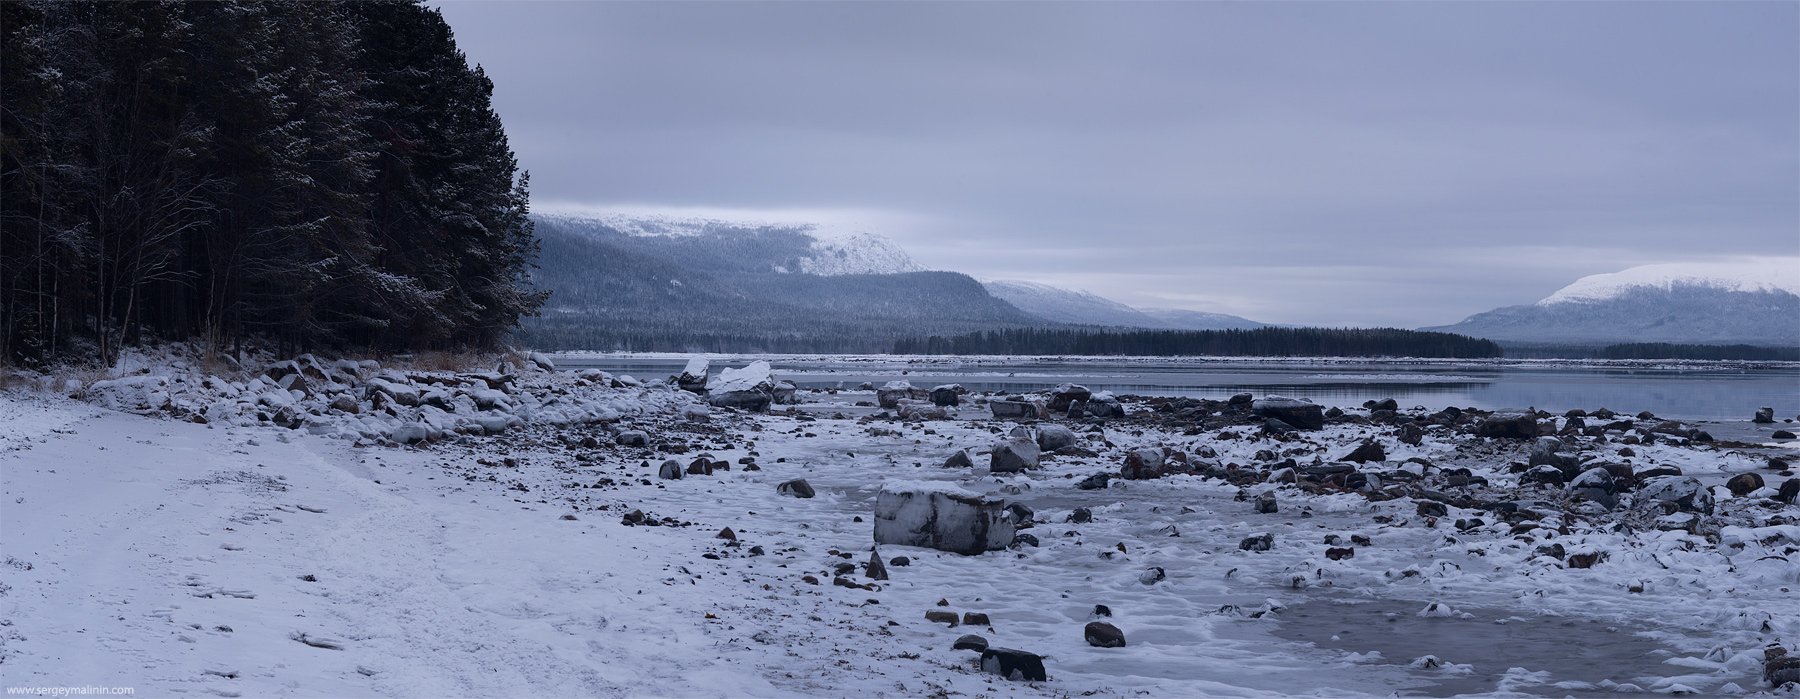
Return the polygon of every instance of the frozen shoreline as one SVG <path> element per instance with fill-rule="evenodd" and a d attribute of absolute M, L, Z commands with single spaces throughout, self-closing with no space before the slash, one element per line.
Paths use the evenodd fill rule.
<path fill-rule="evenodd" d="M 1607 516 L 1556 509 L 1560 525 L 1514 533 L 1488 511 L 1451 505 L 1429 526 L 1414 496 L 1375 501 L 1358 492 L 1182 475 L 1080 491 L 1075 484 L 1095 472 L 1116 472 L 1130 448 L 1211 449 L 1217 463 L 1267 464 L 1256 452 L 1333 460 L 1371 435 L 1388 446 L 1384 471 L 1412 456 L 1509 484 L 1508 460 L 1524 459 L 1523 445 L 1431 433 L 1417 446 L 1393 441 L 1387 425 L 1342 423 L 1287 439 L 1219 437 L 1246 429 L 1222 422 L 1194 432 L 1156 416 L 1154 403 L 1128 403 L 1136 418 L 1101 422 L 1093 456 L 1058 456 L 1026 474 L 990 475 L 978 450 L 974 469 L 939 466 L 954 449 L 986 449 L 1002 426 L 973 404 L 954 409 L 956 419 L 909 422 L 839 407 L 873 394 L 802 392 L 800 411 L 758 415 L 712 408 L 665 387 L 618 387 L 560 372 L 521 375 L 513 402 L 629 406 L 590 421 L 549 410 L 495 436 L 447 434 L 429 447 L 381 447 L 269 426 L 146 419 L 54 397 L 12 393 L 0 402 L 6 565 L 4 672 L 7 685 L 106 684 L 163 692 L 409 696 L 542 693 L 607 696 L 970 695 L 1323 695 L 1506 690 L 1555 694 L 1643 690 L 1756 691 L 1763 644 L 1800 639 L 1800 611 L 1790 603 L 1800 576 L 1800 510 L 1762 505 L 1768 495 L 1721 496 L 1720 526 L 1710 535 L 1616 527 Z M 837 564 L 867 559 L 873 490 L 890 479 L 937 481 L 1031 506 L 1039 544 L 972 557 L 884 545 L 882 557 L 908 556 L 875 591 L 831 585 Z M 1437 668 L 1409 668 L 1414 658 L 1377 658 L 1351 644 L 1320 649 L 1281 638 L 1282 609 L 1311 604 L 1322 595 L 1477 610 L 1477 619 L 1426 620 L 1469 630 L 1470 646 L 1448 646 Z M 1662 676 L 1586 676 L 1576 667 L 1497 668 L 1467 653 L 1507 620 L 1597 619 L 1659 650 L 1621 666 L 1667 668 Z M 1666 443 L 1632 446 L 1638 465 L 1673 465 L 1712 484 L 1733 473 L 1758 470 L 1762 451 Z M 1007 682 L 979 671 L 949 643 L 965 632 L 1046 656 L 1049 683 Z M 1125 648 L 1091 648 L 1080 634 L 1094 604 L 1108 605 L 1130 642 Z M 737 468 L 663 482 L 655 463 L 704 453 Z M 955 611 L 987 613 L 993 628 L 949 628 L 923 620 L 941 598 Z M 1608 556 L 1587 570 L 1537 553 L 1550 542 Z M 776 483 L 806 477 L 820 495 L 800 500 L 776 493 Z M 1351 559 L 1326 559 L 1325 537 L 1346 541 L 1366 535 Z M 1256 514 L 1244 494 L 1275 493 L 1278 513 Z M 1242 538 L 1274 533 L 1269 552 L 1239 551 Z M 614 445 L 623 430 L 647 433 L 645 447 Z M 625 526 L 632 511 L 679 526 Z M 1152 565 L 1168 577 L 1146 586 L 1139 576 Z M 1460 532 L 1451 522 L 1481 517 L 1490 523 Z M 1092 521 L 1067 522 L 1079 506 Z M 1592 447 L 1615 455 L 1617 440 Z"/>

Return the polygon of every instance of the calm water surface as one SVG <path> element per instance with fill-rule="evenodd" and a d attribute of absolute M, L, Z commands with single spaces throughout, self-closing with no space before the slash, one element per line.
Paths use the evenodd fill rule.
<path fill-rule="evenodd" d="M 852 388 L 861 383 L 905 379 L 920 387 L 956 382 L 974 390 L 1032 391 L 1069 381 L 1120 394 L 1222 398 L 1241 391 L 1308 398 L 1326 405 L 1357 406 L 1366 400 L 1393 397 L 1405 407 L 1537 408 L 1554 412 L 1604 407 L 1631 412 L 1649 410 L 1663 417 L 1693 420 L 1744 420 L 1760 406 L 1774 406 L 1779 420 L 1800 414 L 1800 364 L 1699 362 L 1663 363 L 1490 362 L 1326 360 L 1082 360 L 781 356 L 711 356 L 713 371 L 759 359 L 770 360 L 778 376 L 810 388 Z M 681 370 L 688 357 L 672 355 L 570 354 L 557 357 L 563 368 L 598 368 L 647 380 L 664 378 Z"/>

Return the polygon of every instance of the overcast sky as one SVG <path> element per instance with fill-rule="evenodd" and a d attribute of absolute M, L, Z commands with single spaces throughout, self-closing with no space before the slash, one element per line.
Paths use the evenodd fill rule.
<path fill-rule="evenodd" d="M 1495 306 L 1533 302 L 1580 276 L 1649 263 L 1800 254 L 1800 2 L 896 3 L 444 2 L 460 47 L 496 82 L 496 103 L 540 206 L 702 212 L 817 222 L 825 232 L 875 232 L 894 239 L 926 267 L 1086 289 L 1130 304 L 1229 312 L 1268 322 L 1413 326 L 1446 323 Z"/>

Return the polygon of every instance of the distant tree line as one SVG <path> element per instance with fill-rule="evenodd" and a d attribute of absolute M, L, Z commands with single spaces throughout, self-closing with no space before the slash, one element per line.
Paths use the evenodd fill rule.
<path fill-rule="evenodd" d="M 152 338 L 205 339 L 215 347 L 251 338 L 285 347 L 445 348 L 493 344 L 544 301 L 521 282 L 535 252 L 526 185 L 490 100 L 493 85 L 479 67 L 469 66 L 439 13 L 412 0 L 362 2 L 0 2 L 0 312 L 0 357 L 16 360 L 61 353 L 113 357 L 120 347 Z"/>
<path fill-rule="evenodd" d="M 1710 360 L 1785 361 L 1800 361 L 1800 347 L 1765 347 L 1746 345 L 1709 345 L 1654 343 L 1632 343 L 1606 346 L 1600 350 L 1599 356 L 1608 359 L 1685 359 Z"/>
<path fill-rule="evenodd" d="M 894 354 L 1138 356 L 1313 356 L 1487 358 L 1503 356 L 1500 347 L 1491 341 L 1447 333 L 1387 329 L 1317 328 L 1266 328 L 1200 331 L 1027 328 L 975 332 L 956 336 L 897 340 L 892 350 Z"/>

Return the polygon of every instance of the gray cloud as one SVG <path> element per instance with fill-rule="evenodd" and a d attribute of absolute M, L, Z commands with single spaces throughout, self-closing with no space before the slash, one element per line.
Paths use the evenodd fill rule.
<path fill-rule="evenodd" d="M 532 171 L 535 200 L 598 205 L 866 212 L 826 223 L 890 235 L 930 267 L 1080 287 L 1130 303 L 1234 312 L 1273 322 L 1423 325 L 1448 322 L 1497 305 L 1533 301 L 1576 277 L 1642 263 L 1800 253 L 1800 8 L 1792 3 L 659 3 L 455 2 L 442 5 L 462 48 L 496 80 L 496 101 L 524 166 Z"/>

